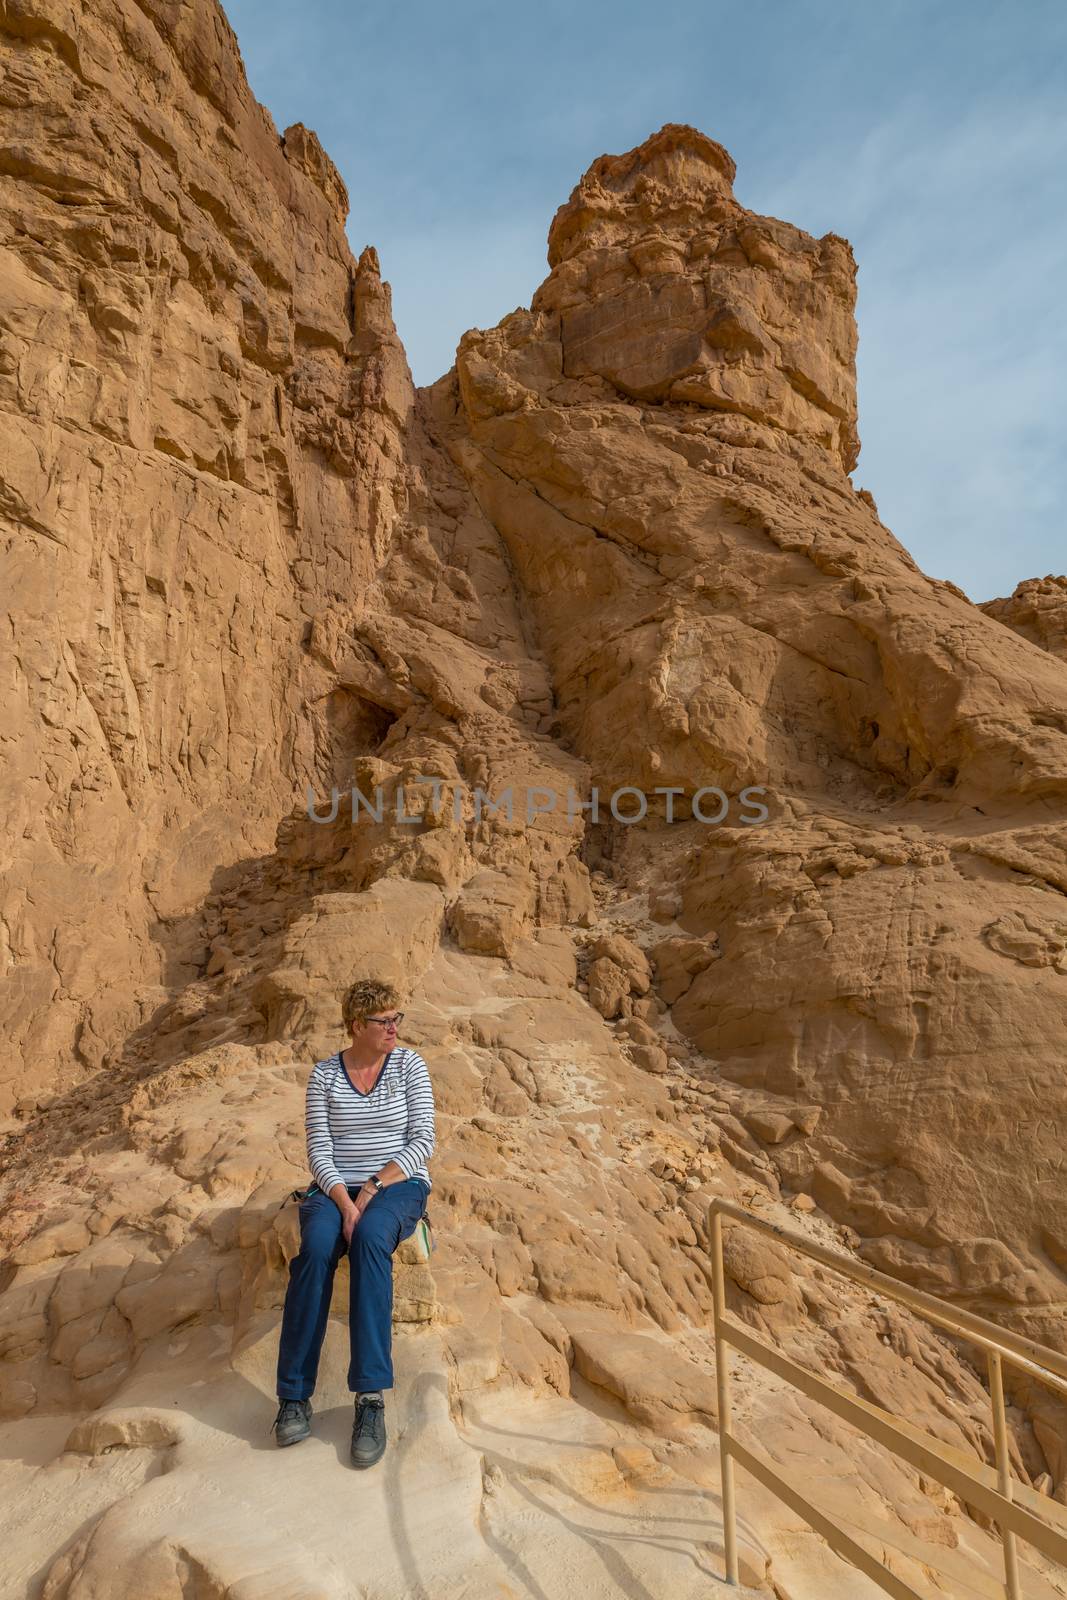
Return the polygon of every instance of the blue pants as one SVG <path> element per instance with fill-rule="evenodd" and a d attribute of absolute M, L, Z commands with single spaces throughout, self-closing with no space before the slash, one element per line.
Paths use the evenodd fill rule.
<path fill-rule="evenodd" d="M 391 1350 L 393 1286 L 392 1257 L 400 1241 L 410 1236 L 426 1209 L 429 1188 L 421 1178 L 392 1183 L 371 1200 L 353 1230 L 348 1255 L 350 1283 L 348 1388 L 355 1393 L 392 1388 L 394 1379 Z M 276 1392 L 280 1399 L 308 1399 L 314 1392 L 321 1350 L 326 1331 L 336 1267 L 346 1251 L 340 1211 L 329 1195 L 316 1188 L 300 1205 L 301 1248 L 291 1263 L 281 1329 Z M 351 1186 L 349 1193 L 355 1196 L 359 1186 Z"/>

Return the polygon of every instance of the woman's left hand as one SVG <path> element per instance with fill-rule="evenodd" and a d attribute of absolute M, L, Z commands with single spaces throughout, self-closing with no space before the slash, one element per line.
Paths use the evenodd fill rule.
<path fill-rule="evenodd" d="M 376 1191 L 367 1192 L 361 1189 L 353 1202 L 353 1208 L 343 1225 L 343 1233 L 346 1247 L 350 1245 L 352 1236 L 360 1220 Z"/>

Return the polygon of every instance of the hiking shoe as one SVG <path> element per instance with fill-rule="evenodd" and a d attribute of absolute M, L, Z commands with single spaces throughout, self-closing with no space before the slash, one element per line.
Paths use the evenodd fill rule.
<path fill-rule="evenodd" d="M 358 1396 L 355 1403 L 355 1414 L 350 1451 L 352 1464 L 358 1468 L 368 1468 L 379 1461 L 386 1448 L 386 1431 L 384 1413 L 384 1401 L 381 1395 Z"/>
<path fill-rule="evenodd" d="M 310 1434 L 312 1409 L 310 1400 L 282 1399 L 272 1430 L 276 1432 L 276 1441 L 279 1446 L 286 1446 L 301 1441 Z"/>

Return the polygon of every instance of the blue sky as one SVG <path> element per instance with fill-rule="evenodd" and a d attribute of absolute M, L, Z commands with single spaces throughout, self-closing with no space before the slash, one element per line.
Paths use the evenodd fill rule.
<path fill-rule="evenodd" d="M 316 130 L 350 188 L 350 244 L 376 244 L 417 383 L 431 382 L 451 366 L 456 343 L 468 327 L 489 327 L 529 298 L 546 273 L 545 240 L 551 216 L 596 155 L 626 151 L 668 121 L 689 122 L 727 146 L 737 163 L 736 196 L 750 209 L 849 238 L 859 260 L 859 392 L 862 451 L 854 482 L 873 491 L 882 517 L 931 576 L 952 578 L 976 601 L 1008 593 L 1021 578 L 1067 571 L 1065 372 L 1067 368 L 1067 6 L 1060 0 L 945 0 L 754 0 L 746 7 L 717 0 L 546 0 L 522 7 L 474 0 L 365 4 L 352 0 L 224 0 L 255 93 L 282 128 L 299 120 Z"/>

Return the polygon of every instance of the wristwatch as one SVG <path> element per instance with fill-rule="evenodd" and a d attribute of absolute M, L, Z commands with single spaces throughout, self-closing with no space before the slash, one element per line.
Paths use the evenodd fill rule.
<path fill-rule="evenodd" d="M 382 1192 L 385 1187 L 377 1175 L 372 1175 L 367 1181 L 375 1186 L 376 1192 Z"/>

